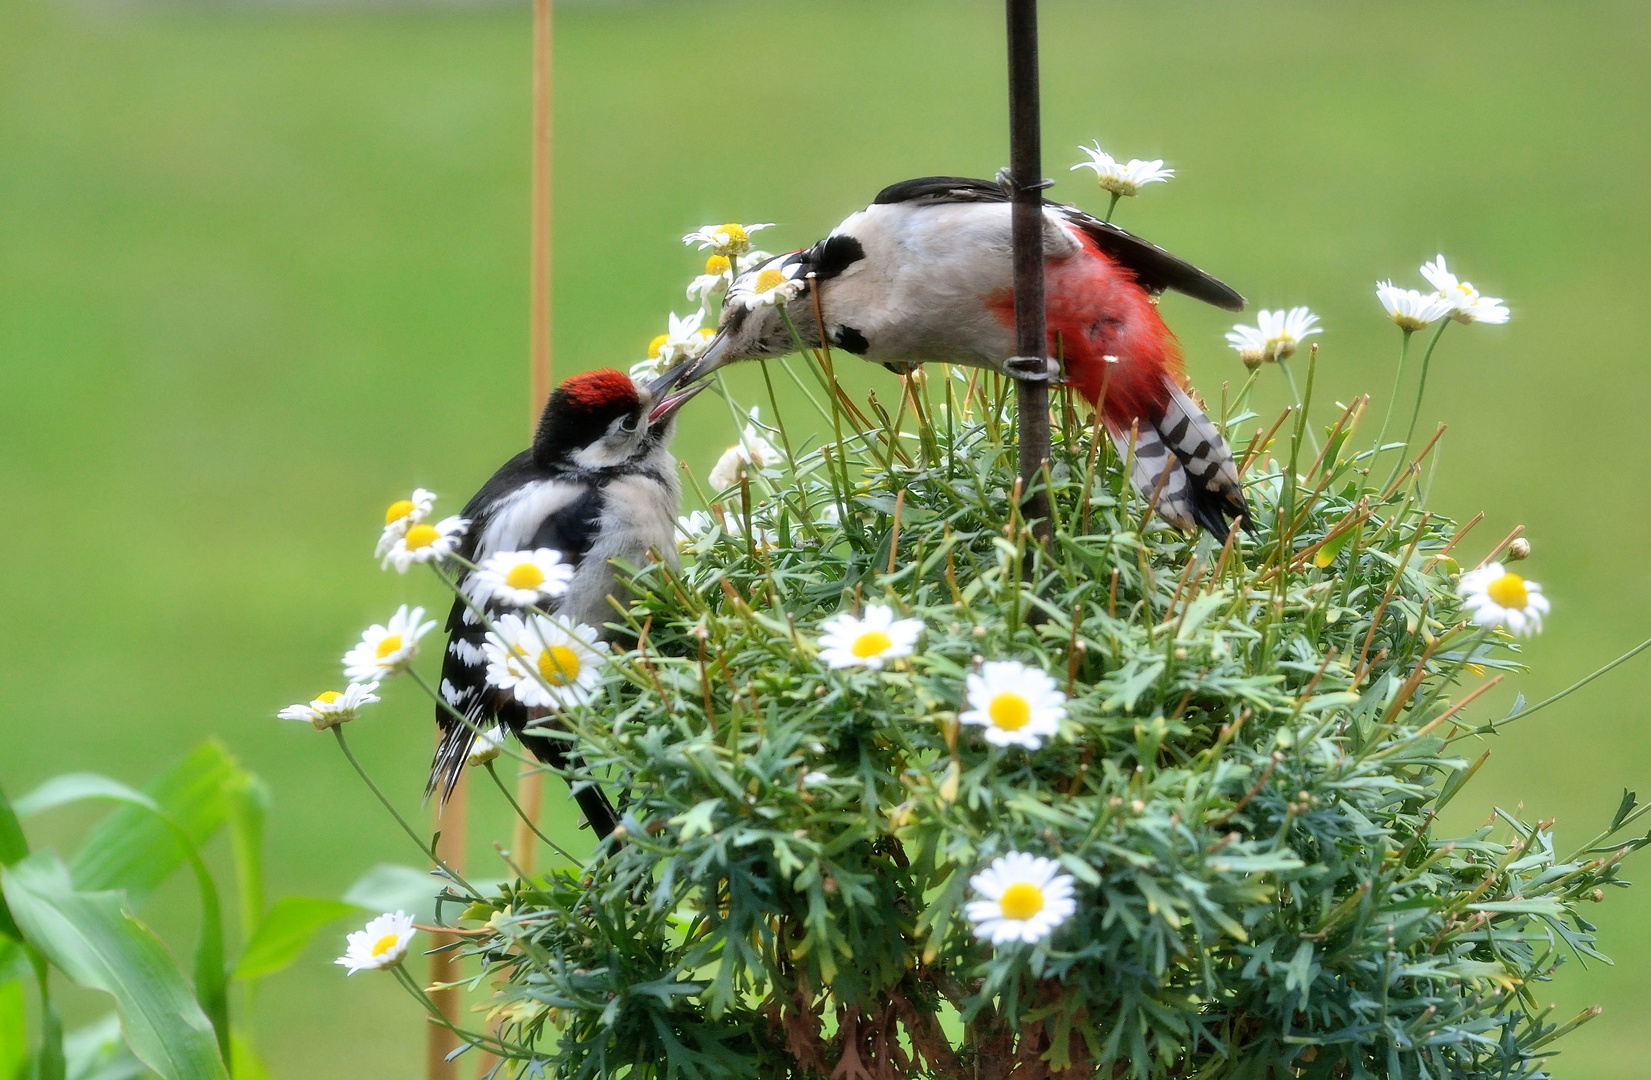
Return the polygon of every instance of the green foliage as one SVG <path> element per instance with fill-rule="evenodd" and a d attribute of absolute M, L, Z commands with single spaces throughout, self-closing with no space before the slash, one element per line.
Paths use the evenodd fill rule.
<path fill-rule="evenodd" d="M 12 805 L 0 792 L 0 862 L 6 866 L 0 927 L 0 1027 L 10 1033 L 13 1001 L 21 1025 L 24 972 L 32 965 L 43 1006 L 33 1074 L 39 1080 L 123 1080 L 151 1069 L 165 1080 L 229 1075 L 223 1062 L 233 1056 L 237 1076 L 258 1076 L 263 1071 L 250 1044 L 230 1027 L 230 975 L 247 983 L 285 968 L 322 926 L 355 909 L 352 904 L 297 896 L 281 899 L 265 914 L 262 899 L 262 829 L 269 796 L 258 779 L 241 768 L 218 744 L 209 741 L 140 792 L 107 777 L 82 773 L 53 778 Z M 186 863 L 198 888 L 200 926 L 192 977 L 187 980 L 166 948 L 134 914 L 136 905 Z M 67 865 L 52 852 L 30 854 L 19 820 L 83 799 L 114 801 L 118 807 L 92 828 Z M 199 849 L 227 819 L 231 825 L 245 949 L 233 972 L 226 962 L 226 941 L 218 890 Z M 113 996 L 119 1016 L 64 1036 L 46 977 L 48 964 L 78 984 Z M 7 1058 L 0 1056 L 0 1078 L 6 1078 Z"/>
<path fill-rule="evenodd" d="M 1457 683 L 1515 665 L 1511 638 L 1467 623 L 1455 593 L 1454 524 L 1423 509 L 1414 466 L 1388 491 L 1365 486 L 1370 454 L 1351 449 L 1356 407 L 1333 426 L 1324 458 L 1307 462 L 1300 416 L 1278 462 L 1248 414 L 1232 419 L 1257 530 L 1230 543 L 1168 531 L 1124 482 L 1125 465 L 1075 410 L 1061 409 L 1048 479 L 1053 539 L 1040 548 L 1014 510 L 1013 406 L 1003 389 L 917 378 L 901 410 L 920 416 L 917 433 L 887 438 L 888 413 L 836 415 L 855 431 L 727 494 L 723 522 L 690 542 L 682 571 L 641 570 L 628 623 L 636 646 L 612 662 L 603 697 L 571 715 L 595 779 L 621 793 L 624 828 L 582 871 L 520 882 L 465 913 L 493 930 L 472 938 L 471 952 L 505 981 L 494 1004 L 524 1058 L 570 1077 L 893 1076 L 1033 1076 L 1066 1069 L 1137 1078 L 1364 1077 L 1542 1078 L 1557 1028 L 1532 993 L 1566 956 L 1600 957 L 1581 905 L 1618 880 L 1620 857 L 1651 839 L 1610 840 L 1638 817 L 1630 798 L 1605 834 L 1563 853 L 1549 827 L 1505 813 L 1464 836 L 1439 836 L 1435 819 L 1479 767 Z M 1079 912 L 1038 945 L 985 945 L 962 914 L 971 875 L 1009 850 L 1053 857 L 1078 882 Z M 1071 699 L 1060 736 L 1037 751 L 994 747 L 958 722 L 966 677 L 980 659 L 1018 659 L 1054 674 Z M 927 627 L 915 656 L 881 670 L 826 670 L 815 654 L 819 623 L 872 602 L 886 603 Z"/>
<path fill-rule="evenodd" d="M 105 991 L 114 997 L 126 1040 L 136 1055 L 167 1080 L 210 1080 L 227 1076 L 218 1052 L 213 1027 L 164 945 L 136 920 L 119 892 L 80 892 L 73 885 L 67 868 L 50 852 L 40 852 L 7 869 L 4 885 L 6 898 L 28 941 L 77 984 Z"/>

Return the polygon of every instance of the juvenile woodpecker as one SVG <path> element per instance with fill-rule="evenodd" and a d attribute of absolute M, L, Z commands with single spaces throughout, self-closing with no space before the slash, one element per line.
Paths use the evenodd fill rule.
<path fill-rule="evenodd" d="M 639 566 L 656 557 L 676 562 L 675 526 L 681 499 L 675 461 L 668 451 L 680 407 L 707 384 L 697 383 L 667 394 L 675 379 L 643 385 L 617 370 L 603 369 L 572 376 L 552 392 L 542 413 L 531 446 L 501 467 L 461 512 L 470 523 L 458 554 L 478 567 L 494 554 L 551 548 L 573 569 L 571 579 L 548 613 L 559 622 L 601 628 L 616 614 L 609 598 L 623 591 L 610 561 L 617 558 Z M 487 682 L 486 627 L 466 602 L 456 598 L 447 622 L 449 638 L 439 690 L 445 702 L 469 721 L 461 724 L 444 706 L 435 711 L 441 737 L 426 791 L 450 792 L 469 755 L 476 732 L 507 726 L 538 759 L 560 770 L 578 761 L 568 742 L 523 731 L 534 715 L 514 697 Z M 600 789 L 588 786 L 574 795 L 597 836 L 607 836 L 618 822 L 613 809 Z M 508 609 L 469 572 L 459 586 L 494 621 Z"/>
<path fill-rule="evenodd" d="M 985 367 L 1016 378 L 1061 377 L 1093 406 L 1099 404 L 1110 435 L 1123 454 L 1135 428 L 1133 484 L 1147 498 L 1158 492 L 1157 510 L 1168 522 L 1188 532 L 1199 525 L 1224 538 L 1230 516 L 1248 525 L 1248 510 L 1232 455 L 1218 429 L 1181 387 L 1181 349 L 1157 311 L 1156 296 L 1169 288 L 1228 310 L 1241 311 L 1245 300 L 1229 286 L 1139 237 L 1067 205 L 1045 201 L 1043 236 L 1048 356 L 1060 358 L 1036 369 L 1015 356 L 1010 200 L 999 183 L 959 177 L 926 177 L 892 185 L 812 247 L 775 258 L 747 272 L 728 292 L 716 337 L 685 377 L 695 380 L 730 362 L 783 355 L 796 348 L 779 306 L 752 302 L 758 296 L 777 296 L 803 344 L 819 347 L 821 323 L 830 345 L 906 374 L 923 362 L 938 361 Z"/>

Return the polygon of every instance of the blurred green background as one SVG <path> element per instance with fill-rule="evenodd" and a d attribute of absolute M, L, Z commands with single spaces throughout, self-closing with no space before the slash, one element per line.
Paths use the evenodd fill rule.
<path fill-rule="evenodd" d="M 374 862 L 413 854 L 324 738 L 271 714 L 335 681 L 338 657 L 360 628 L 402 601 L 442 604 L 428 579 L 380 574 L 370 558 L 383 504 L 422 483 L 457 505 L 526 439 L 529 21 L 526 4 L 476 8 L 61 5 L 15 0 L 0 8 L 0 605 L 0 783 L 14 795 L 65 769 L 95 769 L 138 783 L 206 736 L 218 736 L 274 786 L 273 886 L 334 895 Z M 1423 427 L 1449 422 L 1433 505 L 1459 518 L 1488 514 L 1465 546 L 1472 560 L 1521 521 L 1555 611 L 1519 685 L 1534 700 L 1651 633 L 1646 544 L 1647 271 L 1651 13 L 1643 3 L 1102 3 L 1044 2 L 1045 163 L 1061 197 L 1104 208 L 1093 186 L 1065 170 L 1092 137 L 1120 156 L 1165 157 L 1179 176 L 1120 207 L 1118 221 L 1219 274 L 1263 307 L 1307 303 L 1323 316 L 1323 399 L 1370 391 L 1385 406 L 1398 337 L 1372 297 L 1378 277 L 1420 287 L 1416 266 L 1436 253 L 1514 310 L 1508 327 L 1453 327 L 1442 344 Z M 706 222 L 772 220 L 765 247 L 801 247 L 893 180 L 930 173 L 990 175 L 1007 159 L 1001 12 L 996 3 L 836 2 L 563 4 L 556 25 L 555 332 L 557 374 L 638 360 L 700 263 L 676 238 Z M 1529 817 L 1558 815 L 1561 844 L 1580 842 L 1610 814 L 1622 788 L 1651 784 L 1651 736 L 1638 666 L 1499 737 L 1489 766 L 1456 805 L 1466 820 L 1523 800 Z M 259 1038 L 276 1076 L 412 1076 L 418 1069 L 421 1021 L 388 979 L 342 977 L 332 934 L 263 991 Z M 1565 1077 L 1638 1078 L 1651 1051 L 1651 888 L 1612 895 L 1597 914 L 1614 967 L 1569 965 L 1547 994 L 1565 1015 L 1601 1002 L 1605 1016 L 1565 1043 Z M 403 806 L 416 805 L 431 742 L 428 707 L 399 684 L 353 742 Z M 1163 307 L 1207 396 L 1243 372 L 1220 338 L 1229 317 L 1172 295 Z M 726 413 L 707 397 L 691 411 L 677 449 L 702 475 L 732 435 Z M 478 800 L 472 866 L 488 867 L 508 822 L 486 793 Z M 162 894 L 145 914 L 180 944 L 194 916 L 184 891 Z M 32 827 L 36 839 L 70 844 L 85 820 L 63 813 Z M 1261 398 L 1277 408 L 1285 395 L 1270 371 Z M 857 383 L 893 387 L 892 378 L 866 369 Z M 561 790 L 550 801 L 568 836 Z"/>

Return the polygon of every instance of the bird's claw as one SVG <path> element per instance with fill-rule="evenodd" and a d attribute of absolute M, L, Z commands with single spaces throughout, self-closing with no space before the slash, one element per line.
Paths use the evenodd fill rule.
<path fill-rule="evenodd" d="M 1058 385 L 1063 382 L 1060 366 L 1053 358 L 1017 356 L 1004 361 L 1003 374 L 1019 381 L 1028 382 L 1038 382 Z"/>

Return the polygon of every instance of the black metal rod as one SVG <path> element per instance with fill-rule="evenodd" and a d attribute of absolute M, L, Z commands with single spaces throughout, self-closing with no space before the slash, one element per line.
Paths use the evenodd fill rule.
<path fill-rule="evenodd" d="M 1044 295 L 1042 185 L 1037 12 L 1037 0 L 1006 0 L 1011 153 L 1013 276 L 1017 356 L 1046 358 L 1047 342 Z M 1050 455 L 1049 384 L 1045 381 L 1022 380 L 1017 383 L 1019 423 L 1019 471 L 1023 495 L 1022 512 L 1039 541 L 1047 545 L 1050 537 L 1050 508 L 1041 473 Z"/>

